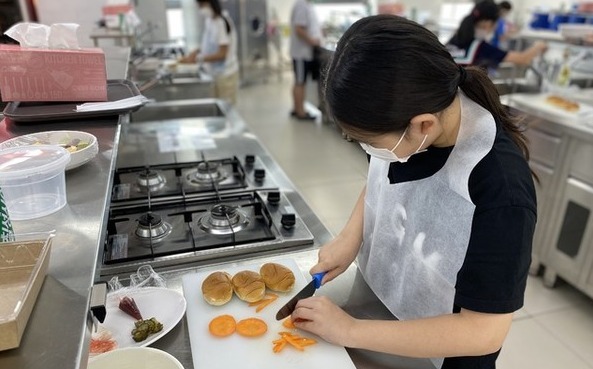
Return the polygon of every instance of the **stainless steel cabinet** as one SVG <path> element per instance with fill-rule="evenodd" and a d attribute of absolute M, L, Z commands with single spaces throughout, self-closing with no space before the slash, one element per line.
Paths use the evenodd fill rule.
<path fill-rule="evenodd" d="M 562 154 L 562 163 L 554 177 L 556 181 L 552 186 L 555 196 L 551 196 L 550 205 L 546 208 L 549 215 L 548 230 L 542 239 L 544 248 L 540 250 L 540 261 L 545 265 L 544 284 L 548 286 L 553 286 L 559 276 L 579 289 L 593 297 L 593 167 L 590 162 L 593 157 L 593 143 L 584 135 L 567 135 L 562 138 L 568 147 Z"/>
<path fill-rule="evenodd" d="M 547 285 L 553 285 L 558 274 L 573 284 L 578 285 L 583 273 L 589 274 L 584 268 L 586 259 L 589 253 L 593 252 L 592 246 L 593 226 L 593 186 L 574 178 L 568 178 L 560 206 L 557 210 L 561 215 L 555 219 L 552 230 L 551 245 L 545 258 L 546 266 L 544 281 Z"/>
<path fill-rule="evenodd" d="M 530 152 L 530 167 L 539 178 L 539 182 L 536 182 L 536 189 L 538 212 L 538 218 L 535 231 L 533 243 L 532 260 L 530 271 L 532 275 L 538 274 L 541 266 L 543 257 L 546 247 L 547 233 L 549 229 L 548 225 L 552 219 L 551 208 L 553 205 L 556 193 L 554 190 L 555 185 L 554 181 L 561 165 L 563 154 L 565 150 L 565 144 L 562 139 L 562 132 L 554 129 L 554 126 L 548 126 L 539 119 L 532 117 L 527 117 L 525 122 L 526 126 L 525 135 L 528 140 L 528 144 Z"/>
<path fill-rule="evenodd" d="M 221 4 L 225 10 L 227 10 L 236 27 L 238 36 L 238 57 L 240 77 L 242 85 L 246 85 L 267 79 L 269 72 L 268 45 L 267 22 L 267 0 L 222 0 Z"/>

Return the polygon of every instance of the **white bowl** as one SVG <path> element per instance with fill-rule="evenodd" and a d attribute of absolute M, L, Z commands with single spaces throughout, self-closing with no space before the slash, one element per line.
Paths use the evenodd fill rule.
<path fill-rule="evenodd" d="M 177 369 L 184 369 L 183 365 L 173 356 L 164 351 L 148 347 L 128 347 L 114 350 L 94 357 L 89 359 L 87 368 L 90 369 Z"/>
<path fill-rule="evenodd" d="M 10 139 L 0 143 L 0 150 L 13 147 L 35 145 L 57 145 L 65 148 L 70 152 L 71 156 L 70 163 L 66 166 L 66 170 L 74 169 L 88 162 L 96 156 L 98 152 L 98 142 L 96 137 L 90 133 L 79 131 L 48 131 L 20 136 Z M 81 143 L 88 144 L 83 148 L 79 148 L 72 146 L 64 147 L 77 141 L 72 140 L 77 140 Z"/>

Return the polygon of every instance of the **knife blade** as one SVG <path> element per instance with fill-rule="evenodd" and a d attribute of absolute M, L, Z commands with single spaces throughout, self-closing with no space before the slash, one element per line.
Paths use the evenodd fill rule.
<path fill-rule="evenodd" d="M 276 320 L 281 320 L 291 315 L 295 308 L 299 300 L 312 296 L 315 292 L 321 285 L 322 278 L 327 272 L 322 272 L 313 275 L 313 279 L 300 291 L 279 310 L 276 315 Z"/>

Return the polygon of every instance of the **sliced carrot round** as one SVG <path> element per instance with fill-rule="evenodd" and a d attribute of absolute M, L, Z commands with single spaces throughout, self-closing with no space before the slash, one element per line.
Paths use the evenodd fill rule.
<path fill-rule="evenodd" d="M 267 324 L 263 320 L 256 318 L 248 318 L 237 322 L 236 327 L 237 333 L 243 336 L 251 337 L 255 337 L 263 335 L 267 332 Z"/>
<path fill-rule="evenodd" d="M 219 337 L 225 337 L 230 335 L 234 333 L 236 329 L 237 325 L 235 319 L 230 315 L 220 315 L 211 320 L 209 324 L 209 330 L 212 335 Z"/>

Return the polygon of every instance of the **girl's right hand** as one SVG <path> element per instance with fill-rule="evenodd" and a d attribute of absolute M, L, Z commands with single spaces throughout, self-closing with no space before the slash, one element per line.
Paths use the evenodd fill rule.
<path fill-rule="evenodd" d="M 360 248 L 361 244 L 360 240 L 355 237 L 348 237 L 340 234 L 331 241 L 321 247 L 318 256 L 318 263 L 310 269 L 310 273 L 313 274 L 323 272 L 327 272 L 323 278 L 322 285 L 332 280 L 344 272 L 352 263 L 356 257 Z"/>

